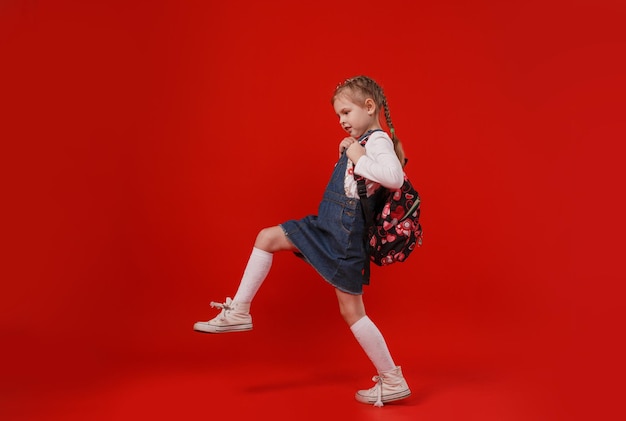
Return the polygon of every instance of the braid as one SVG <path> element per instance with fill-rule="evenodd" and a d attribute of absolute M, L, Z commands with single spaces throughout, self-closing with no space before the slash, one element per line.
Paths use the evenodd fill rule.
<path fill-rule="evenodd" d="M 395 129 L 392 121 L 386 96 L 383 94 L 383 100 L 382 104 L 384 111 L 385 119 L 388 126 L 390 130 L 391 136 L 394 146 L 395 152 L 403 167 L 406 163 L 406 160 L 402 145 L 402 144 L 395 134 Z"/>
<path fill-rule="evenodd" d="M 336 87 L 335 92 L 330 102 L 333 103 L 337 97 L 344 89 L 348 89 L 354 93 L 360 96 L 363 101 L 370 96 L 374 101 L 379 110 L 383 109 L 386 123 L 389 128 L 394 147 L 395 152 L 403 167 L 406 161 L 402 145 L 400 141 L 395 134 L 395 128 L 392 121 L 386 97 L 382 88 L 375 80 L 363 75 L 350 78 L 341 83 Z"/>

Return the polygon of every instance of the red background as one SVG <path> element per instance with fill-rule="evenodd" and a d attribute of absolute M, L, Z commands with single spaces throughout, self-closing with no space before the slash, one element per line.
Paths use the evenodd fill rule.
<path fill-rule="evenodd" d="M 621 2 L 511 2 L 485 1 L 292 2 L 116 1 L 105 2 L 12 0 L 0 3 L 2 181 L 3 219 L 0 417 L 4 419 L 252 419 L 272 414 L 275 419 L 309 418 L 458 420 L 599 419 L 619 418 L 616 401 L 623 393 L 623 329 L 624 148 L 624 12 Z M 373 369 L 340 318 L 332 289 L 309 267 L 289 254 L 276 255 L 273 270 L 253 304 L 254 332 L 216 337 L 192 332 L 192 323 L 214 316 L 207 303 L 233 295 L 258 229 L 315 212 L 343 135 L 329 102 L 336 83 L 362 72 L 378 80 L 385 88 L 396 128 L 410 160 L 407 171 L 421 193 L 425 244 L 403 265 L 376 270 L 364 296 L 370 317 L 380 326 L 414 393 L 407 401 L 378 410 L 352 402 L 354 390 L 368 386 Z"/>

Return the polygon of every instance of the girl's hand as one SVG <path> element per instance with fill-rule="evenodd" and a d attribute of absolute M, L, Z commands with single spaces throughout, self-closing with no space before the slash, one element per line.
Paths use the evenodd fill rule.
<path fill-rule="evenodd" d="M 339 156 L 351 145 L 357 141 L 355 138 L 351 137 L 346 137 L 340 142 L 339 147 Z"/>
<path fill-rule="evenodd" d="M 356 165 L 358 161 L 362 156 L 366 154 L 365 149 L 364 147 L 360 145 L 357 141 L 355 141 L 347 148 L 346 153 L 348 157 L 353 163 L 355 165 Z"/>

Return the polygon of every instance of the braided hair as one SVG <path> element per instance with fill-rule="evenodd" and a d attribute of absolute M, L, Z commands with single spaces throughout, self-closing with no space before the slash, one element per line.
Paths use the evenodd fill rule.
<path fill-rule="evenodd" d="M 374 80 L 366 76 L 360 75 L 348 79 L 338 85 L 331 100 L 332 105 L 339 95 L 347 91 L 352 99 L 358 99 L 364 103 L 367 98 L 372 98 L 379 111 L 384 110 L 385 121 L 390 131 L 396 154 L 403 167 L 406 161 L 401 141 L 397 138 L 391 117 L 388 104 L 387 99 L 381 86 Z"/>

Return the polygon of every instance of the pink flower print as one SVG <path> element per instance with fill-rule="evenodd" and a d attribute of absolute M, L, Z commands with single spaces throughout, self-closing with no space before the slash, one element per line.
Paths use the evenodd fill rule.
<path fill-rule="evenodd" d="M 396 201 L 400 200 L 402 192 L 399 190 L 395 191 L 394 190 L 393 196 L 393 200 Z"/>
<path fill-rule="evenodd" d="M 385 231 L 389 231 L 390 230 L 396 225 L 395 222 L 395 221 L 390 222 L 385 220 L 384 222 L 383 220 L 383 228 Z"/>
<path fill-rule="evenodd" d="M 386 255 L 381 261 L 383 265 L 385 265 L 392 264 L 394 261 L 393 257 L 390 255 Z"/>
<path fill-rule="evenodd" d="M 414 226 L 413 221 L 409 220 L 405 220 L 396 226 L 396 233 L 400 236 L 407 236 L 407 238 L 414 229 Z"/>
<path fill-rule="evenodd" d="M 388 233 L 384 240 L 384 241 L 388 242 L 392 242 L 395 241 L 396 237 L 397 236 L 390 233 Z"/>
<path fill-rule="evenodd" d="M 381 213 L 381 217 L 383 218 L 387 218 L 387 217 L 390 213 L 390 204 L 388 203 L 386 203 L 383 208 L 382 212 Z"/>

